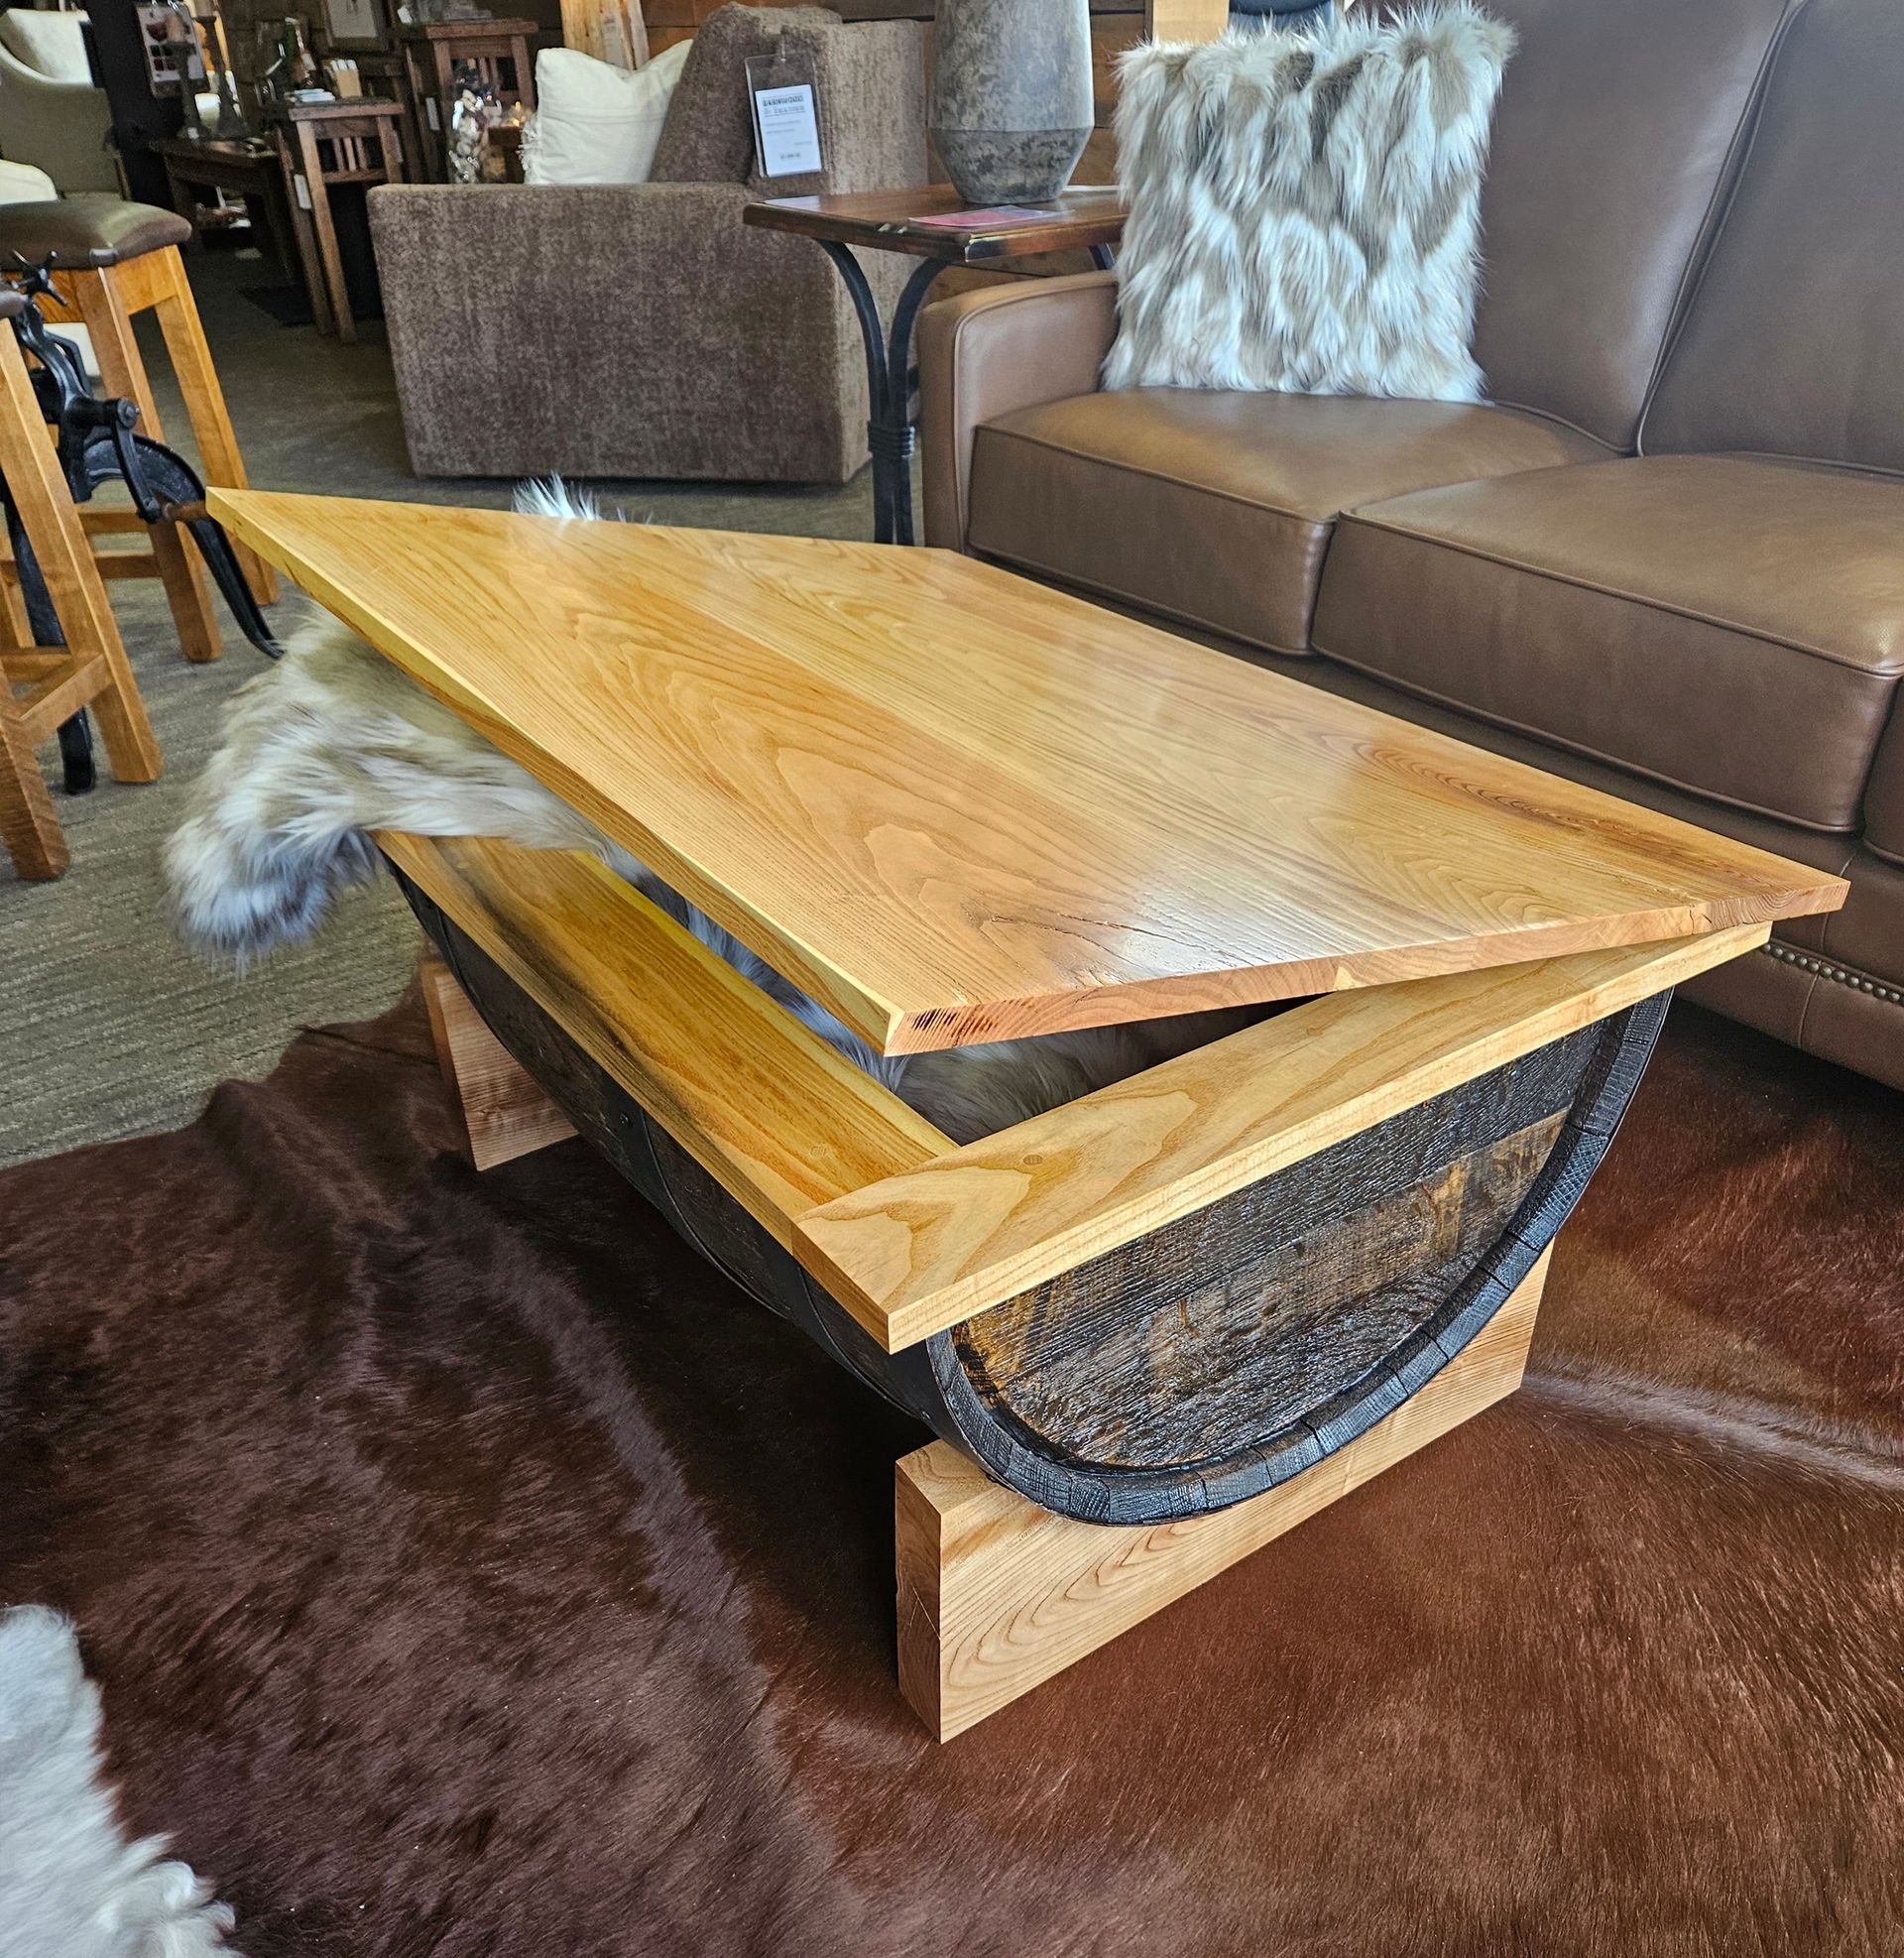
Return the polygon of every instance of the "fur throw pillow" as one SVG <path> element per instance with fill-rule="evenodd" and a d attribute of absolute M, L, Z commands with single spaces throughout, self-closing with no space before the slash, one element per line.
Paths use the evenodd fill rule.
<path fill-rule="evenodd" d="M 1121 184 L 1130 213 L 1119 266 L 1119 331 L 1103 375 L 1106 388 L 1168 386 L 1461 400 L 1479 399 L 1484 384 L 1470 348 L 1479 272 L 1480 194 L 1493 110 L 1513 30 L 1466 4 L 1381 21 L 1355 14 L 1311 34 L 1230 34 L 1208 45 L 1141 45 L 1123 58 L 1117 124 Z"/>

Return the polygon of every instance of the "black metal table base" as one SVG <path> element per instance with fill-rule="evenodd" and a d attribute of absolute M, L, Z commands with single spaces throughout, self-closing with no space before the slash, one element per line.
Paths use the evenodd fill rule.
<path fill-rule="evenodd" d="M 883 325 L 877 302 L 864 270 L 851 248 L 838 241 L 820 240 L 821 247 L 839 270 L 854 305 L 865 348 L 870 402 L 868 436 L 873 478 L 875 543 L 908 545 L 914 544 L 911 461 L 915 446 L 914 414 L 917 374 L 910 355 L 917 312 L 934 279 L 948 262 L 923 258 L 911 273 L 894 307 L 890 326 Z M 1109 246 L 1093 247 L 1093 261 L 1103 270 L 1113 263 Z"/>

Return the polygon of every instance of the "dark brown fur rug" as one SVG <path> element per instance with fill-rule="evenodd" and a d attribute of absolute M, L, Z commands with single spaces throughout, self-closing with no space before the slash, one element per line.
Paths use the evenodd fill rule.
<path fill-rule="evenodd" d="M 934 1748 L 896 1695 L 892 1661 L 891 1461 L 919 1438 L 800 1340 L 714 1280 L 579 1143 L 478 1177 L 459 1162 L 415 1004 L 374 1025 L 306 1034 L 268 1083 L 222 1087 L 192 1129 L 29 1165 L 0 1175 L 0 1600 L 43 1600 L 77 1616 L 131 1828 L 163 1831 L 235 1906 L 247 1958 L 1429 1958 L 1429 1954 L 1897 1954 L 1904 1923 L 1904 1101 L 1682 1008 L 1603 1177 L 1562 1240 L 1527 1390 L 967 1736 Z"/>

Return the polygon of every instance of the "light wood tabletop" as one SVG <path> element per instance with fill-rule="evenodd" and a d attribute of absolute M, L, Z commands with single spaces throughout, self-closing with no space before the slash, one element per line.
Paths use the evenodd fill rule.
<path fill-rule="evenodd" d="M 509 754 L 884 1052 L 901 1052 L 1347 989 L 1777 919 L 1841 905 L 1842 881 L 1490 755 L 950 552 L 815 540 L 546 519 L 485 511 L 219 489 L 211 512 Z"/>

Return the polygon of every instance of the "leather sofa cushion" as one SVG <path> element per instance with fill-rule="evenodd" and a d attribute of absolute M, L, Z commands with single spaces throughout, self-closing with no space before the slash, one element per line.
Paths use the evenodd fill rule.
<path fill-rule="evenodd" d="M 1904 472 L 1904 6 L 1897 0 L 1811 0 L 1782 46 L 1732 205 L 1645 422 L 1649 450 L 1747 450 Z"/>
<path fill-rule="evenodd" d="M 1483 206 L 1485 276 L 1473 346 L 1491 399 L 1553 416 L 1628 451 L 1692 264 L 1719 207 L 1787 0 L 1701 0 L 1696 6 L 1651 0 L 1488 0 L 1488 9 L 1512 25 L 1519 39 L 1495 115 Z"/>
<path fill-rule="evenodd" d="M 1274 651 L 1305 653 L 1317 581 L 1337 513 L 1352 505 L 1430 485 L 1601 457 L 1606 452 L 1586 437 L 1536 417 L 1480 405 L 1160 389 L 1098 393 L 1027 408 L 987 423 L 975 433 L 969 546 L 983 554 L 1078 588 Z"/>
<path fill-rule="evenodd" d="M 1360 509 L 1340 526 L 1323 580 L 1313 633 L 1317 651 L 1426 696 L 1720 801 L 1828 831 L 1858 828 L 1866 780 L 1904 669 L 1904 482 L 1742 456 L 1650 456 L 1433 490 Z"/>

